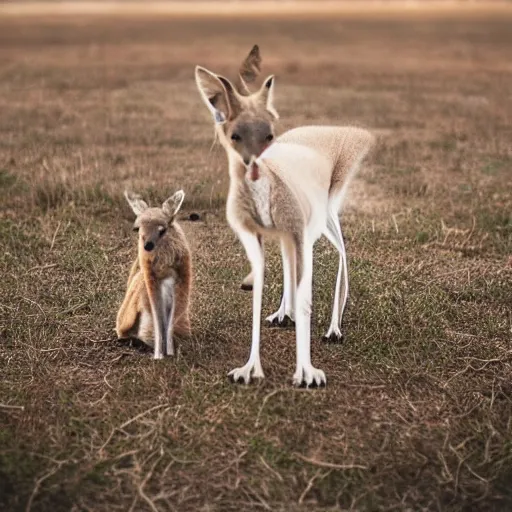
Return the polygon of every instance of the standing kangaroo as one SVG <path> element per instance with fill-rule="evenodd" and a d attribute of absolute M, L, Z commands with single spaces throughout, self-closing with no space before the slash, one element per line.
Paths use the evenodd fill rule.
<path fill-rule="evenodd" d="M 202 98 L 214 118 L 216 134 L 228 157 L 230 184 L 227 202 L 227 220 L 243 245 L 251 264 L 251 274 L 243 283 L 253 282 L 253 314 L 252 345 L 248 362 L 243 367 L 234 369 L 229 374 L 235 382 L 242 380 L 247 383 L 253 378 L 264 378 L 260 360 L 260 336 L 261 308 L 264 274 L 263 237 L 279 238 L 281 245 L 284 280 L 282 301 L 278 311 L 266 319 L 271 322 L 284 322 L 286 315 L 296 322 L 296 370 L 292 379 L 295 385 L 326 385 L 325 372 L 312 366 L 310 355 L 310 336 L 313 258 L 313 244 L 323 233 L 339 252 L 340 256 L 331 323 L 326 337 L 341 339 L 341 319 L 348 293 L 348 276 L 345 249 L 338 215 L 350 181 L 374 143 L 374 136 L 367 131 L 356 127 L 307 126 L 290 130 L 274 141 L 273 120 L 279 118 L 274 106 L 274 76 L 269 76 L 257 92 L 251 94 L 247 84 L 253 81 L 259 73 L 261 58 L 256 45 L 242 64 L 236 89 L 228 79 L 197 66 L 195 72 L 196 83 Z M 342 277 L 344 282 L 344 290 L 340 308 Z"/>
<path fill-rule="evenodd" d="M 149 208 L 146 202 L 136 196 L 131 196 L 125 191 L 125 196 L 133 211 L 137 217 L 134 224 L 134 230 L 138 232 L 138 256 L 132 266 L 128 280 L 126 294 L 117 316 L 116 331 L 119 338 L 135 336 L 149 345 L 154 345 L 154 359 L 162 359 L 164 354 L 174 355 L 173 334 L 186 335 L 190 334 L 189 303 L 192 275 L 190 250 L 183 231 L 175 219 L 184 199 L 184 192 L 180 190 L 162 204 L 162 208 Z"/>

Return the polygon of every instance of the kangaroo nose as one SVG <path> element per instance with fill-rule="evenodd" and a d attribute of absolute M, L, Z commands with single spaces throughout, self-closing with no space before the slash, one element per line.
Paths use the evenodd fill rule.
<path fill-rule="evenodd" d="M 149 252 L 153 250 L 155 246 L 153 242 L 151 241 L 149 241 L 144 244 L 144 249 Z"/>
<path fill-rule="evenodd" d="M 245 165 L 249 165 L 249 164 L 251 160 L 250 158 L 246 157 L 243 160 Z"/>

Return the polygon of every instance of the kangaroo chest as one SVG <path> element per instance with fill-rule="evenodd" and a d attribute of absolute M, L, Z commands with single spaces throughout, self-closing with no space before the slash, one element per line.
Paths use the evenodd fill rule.
<path fill-rule="evenodd" d="M 174 258 L 170 261 L 171 258 L 167 258 L 166 255 L 158 255 L 151 261 L 143 260 L 142 265 L 141 265 L 144 271 L 150 278 L 158 281 L 162 281 L 170 278 L 176 281 L 179 277 L 179 263 L 174 260 Z"/>
<path fill-rule="evenodd" d="M 273 227 L 273 222 L 270 210 L 270 199 L 271 189 L 269 176 L 259 175 L 258 179 L 254 180 L 251 177 L 249 173 L 245 176 L 245 180 L 249 195 L 252 200 L 254 209 L 257 217 L 262 226 L 268 228 Z"/>
<path fill-rule="evenodd" d="M 231 179 L 226 211 L 227 215 L 227 219 L 233 229 L 236 231 L 240 228 L 251 231 L 257 231 L 262 228 L 271 229 L 274 227 L 274 223 L 271 212 L 271 191 L 272 187 L 271 180 L 267 173 L 261 172 L 256 180 L 251 179 L 250 173 L 241 173 L 235 178 Z"/>

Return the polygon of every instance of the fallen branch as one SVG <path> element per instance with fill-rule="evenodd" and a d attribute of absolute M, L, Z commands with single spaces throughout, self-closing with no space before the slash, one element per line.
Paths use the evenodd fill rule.
<path fill-rule="evenodd" d="M 59 461 L 55 467 L 51 470 L 39 478 L 36 482 L 27 504 L 25 511 L 30 512 L 34 499 L 37 494 L 42 483 L 56 473 L 62 466 L 66 461 Z"/>
<path fill-rule="evenodd" d="M 311 459 L 304 456 L 294 451 L 293 456 L 301 460 L 317 466 L 325 468 L 342 470 L 357 469 L 366 470 L 369 468 L 366 466 L 355 464 L 342 465 L 323 461 L 319 461 L 315 459 Z"/>
<path fill-rule="evenodd" d="M 8 409 L 12 409 L 24 411 L 24 406 L 12 405 L 8 404 L 4 404 L 0 403 L 0 408 Z"/>
<path fill-rule="evenodd" d="M 151 468 L 144 478 L 142 482 L 138 486 L 138 493 L 141 498 L 146 502 L 153 512 L 158 512 L 158 509 L 151 498 L 145 493 L 144 488 L 146 484 L 152 476 L 155 468 L 164 455 L 160 453 L 160 455 L 153 464 Z"/>
<path fill-rule="evenodd" d="M 121 431 L 127 426 L 148 414 L 153 411 L 164 408 L 165 407 L 169 408 L 171 406 L 168 404 L 160 404 L 140 413 L 132 418 L 128 420 L 118 427 L 115 427 L 111 432 L 104 444 L 99 448 L 98 453 L 102 453 L 104 449 L 109 443 L 113 437 L 116 431 Z"/>
<path fill-rule="evenodd" d="M 282 482 L 284 481 L 282 475 L 270 466 L 263 457 L 264 456 L 260 455 L 260 459 L 264 467 L 275 476 L 277 477 L 280 482 Z"/>
<path fill-rule="evenodd" d="M 469 370 L 473 370 L 475 372 L 479 372 L 485 369 L 488 365 L 492 363 L 503 362 L 507 358 L 496 358 L 487 360 L 483 359 L 475 358 L 471 357 L 471 359 L 478 361 L 486 361 L 483 365 L 478 368 L 476 368 L 469 364 L 463 369 L 457 372 L 453 375 L 444 383 L 443 388 L 446 388 L 451 381 L 469 371 Z"/>
<path fill-rule="evenodd" d="M 306 496 L 313 486 L 313 485 L 315 481 L 321 473 L 321 469 L 318 469 L 313 476 L 309 481 L 306 487 L 302 493 L 301 494 L 298 501 L 299 504 L 302 504 Z"/>

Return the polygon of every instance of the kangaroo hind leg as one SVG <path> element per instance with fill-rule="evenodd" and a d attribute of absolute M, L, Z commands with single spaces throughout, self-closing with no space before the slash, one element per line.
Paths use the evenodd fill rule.
<path fill-rule="evenodd" d="M 295 306 L 296 284 L 297 280 L 296 273 L 296 255 L 295 248 L 293 241 L 287 238 L 281 238 L 281 250 L 283 265 L 283 291 L 281 303 L 278 311 L 266 318 L 267 325 L 274 327 L 289 327 L 295 325 Z"/>
<path fill-rule="evenodd" d="M 324 338 L 326 341 L 337 342 L 341 342 L 343 338 L 341 328 L 342 320 L 348 297 L 348 289 L 349 285 L 348 278 L 348 270 L 346 252 L 338 215 L 336 211 L 330 210 L 327 221 L 326 229 L 324 234 L 339 252 L 339 264 L 336 282 L 331 320 L 329 328 Z"/>
<path fill-rule="evenodd" d="M 139 273 L 134 275 L 128 287 L 125 297 L 117 315 L 116 324 L 116 332 L 119 339 L 123 339 L 131 337 L 136 333 L 140 310 L 139 309 L 139 298 L 144 289 L 144 284 L 142 274 Z"/>
<path fill-rule="evenodd" d="M 185 337 L 191 335 L 190 308 L 190 282 L 186 281 L 180 281 L 176 283 L 175 287 L 174 298 L 175 306 L 173 322 L 174 334 Z"/>

